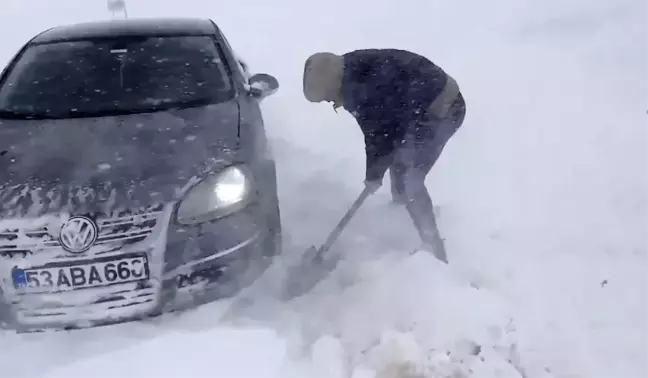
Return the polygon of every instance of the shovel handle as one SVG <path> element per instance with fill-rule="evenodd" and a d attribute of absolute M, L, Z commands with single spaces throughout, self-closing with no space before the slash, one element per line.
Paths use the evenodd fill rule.
<path fill-rule="evenodd" d="M 371 193 L 370 188 L 366 187 L 365 188 L 358 197 L 353 203 L 349 209 L 336 226 L 331 232 L 327 238 L 324 244 L 318 249 L 317 253 L 317 257 L 321 258 L 323 254 L 327 252 L 336 240 L 340 235 L 346 226 L 353 217 L 357 211 L 363 203 Z"/>

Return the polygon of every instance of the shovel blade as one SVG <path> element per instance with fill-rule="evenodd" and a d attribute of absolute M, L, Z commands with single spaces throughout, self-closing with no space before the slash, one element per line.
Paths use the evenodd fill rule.
<path fill-rule="evenodd" d="M 338 259 L 323 260 L 317 249 L 313 245 L 304 252 L 300 263 L 288 269 L 285 279 L 284 289 L 282 295 L 283 300 L 290 300 L 303 295 L 312 290 L 317 284 L 323 280 L 335 269 Z"/>

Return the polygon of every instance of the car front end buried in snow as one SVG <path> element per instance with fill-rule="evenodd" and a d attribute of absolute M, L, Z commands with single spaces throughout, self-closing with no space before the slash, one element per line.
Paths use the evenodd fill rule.
<path fill-rule="evenodd" d="M 108 213 L 49 214 L 35 219 L 23 218 L 0 220 L 0 275 L 4 299 L 4 309 L 0 306 L 0 317 L 4 327 L 27 331 L 45 328 L 72 328 L 93 326 L 140 318 L 193 306 L 199 303 L 232 295 L 244 284 L 255 277 L 255 269 L 263 269 L 264 249 L 274 238 L 263 221 L 263 212 L 251 189 L 252 182 L 241 168 L 233 167 L 205 179 L 190 189 L 182 201 Z"/>
<path fill-rule="evenodd" d="M 275 163 L 267 141 L 259 102 L 279 88 L 275 78 L 265 74 L 248 75 L 219 28 L 209 19 L 154 19 L 95 22 L 57 27 L 44 32 L 29 40 L 0 74 L 0 327 L 25 331 L 78 328 L 140 319 L 186 308 L 235 294 L 258 276 L 281 249 L 281 225 L 277 191 Z"/>

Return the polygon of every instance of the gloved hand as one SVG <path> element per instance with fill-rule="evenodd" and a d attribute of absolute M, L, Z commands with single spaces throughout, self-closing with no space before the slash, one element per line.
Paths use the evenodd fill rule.
<path fill-rule="evenodd" d="M 382 185 L 382 181 L 380 180 L 368 181 L 370 180 L 365 180 L 364 185 L 365 183 L 366 188 L 368 188 L 370 193 L 371 194 L 375 193 Z"/>

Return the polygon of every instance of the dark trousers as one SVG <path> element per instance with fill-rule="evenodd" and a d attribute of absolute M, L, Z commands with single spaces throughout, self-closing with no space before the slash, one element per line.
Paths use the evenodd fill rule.
<path fill-rule="evenodd" d="M 465 116 L 465 103 L 461 94 L 449 109 L 447 117 L 441 119 L 429 114 L 424 115 L 421 121 L 412 128 L 395 154 L 390 170 L 391 191 L 395 202 L 404 203 L 424 245 L 432 248 L 437 258 L 447 263 L 447 257 L 444 244 L 438 231 L 432 201 L 425 185 L 425 178 L 441 154 L 446 144 L 462 124 Z"/>

